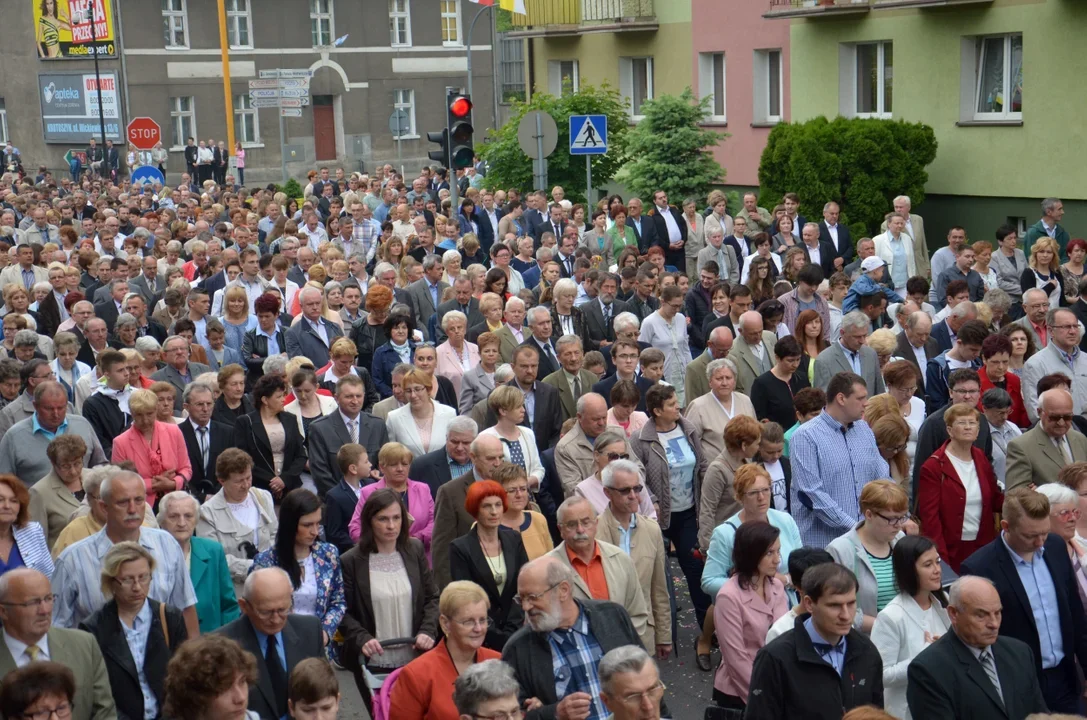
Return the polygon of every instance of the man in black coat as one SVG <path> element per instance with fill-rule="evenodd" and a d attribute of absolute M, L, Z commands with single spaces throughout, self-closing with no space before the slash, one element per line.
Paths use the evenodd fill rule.
<path fill-rule="evenodd" d="M 999 594 L 1002 611 L 999 635 L 1026 643 L 1030 648 L 1039 685 L 1049 711 L 1076 715 L 1082 713 L 1082 688 L 1075 661 L 1087 665 L 1087 624 L 1066 542 L 1058 534 L 1051 534 L 1050 504 L 1048 497 L 1021 485 L 1005 494 L 1000 537 L 978 550 L 961 564 L 961 575 L 979 575 L 991 581 Z"/>
<path fill-rule="evenodd" d="M 613 602 L 574 599 L 574 573 L 557 558 L 545 556 L 526 564 L 517 577 L 517 590 L 527 623 L 511 636 L 503 648 L 502 660 L 512 667 L 521 687 L 524 698 L 537 698 L 544 706 L 527 713 L 527 720 L 551 720 L 586 714 L 600 718 L 609 715 L 594 687 L 599 687 L 597 669 L 602 656 L 613 649 L 627 645 L 642 646 L 625 608 Z M 588 645 L 578 638 L 590 637 L 596 641 L 596 647 L 589 651 L 591 662 L 573 665 L 572 672 L 556 681 L 552 643 L 561 648 L 568 668 Z M 577 648 L 564 649 L 576 642 Z"/>
<path fill-rule="evenodd" d="M 215 398 L 210 389 L 199 384 L 188 384 L 183 393 L 183 406 L 189 417 L 178 425 L 184 438 L 193 474 L 189 483 L 189 492 L 202 503 L 219 491 L 220 487 L 215 471 L 217 459 L 221 453 L 232 445 L 232 428 L 212 419 Z"/>
<path fill-rule="evenodd" d="M 836 270 L 840 270 L 852 262 L 855 256 L 851 235 L 848 227 L 839 224 L 840 206 L 832 201 L 825 204 L 823 211 L 824 220 L 819 222 L 820 234 L 820 241 L 828 243 L 835 249 L 836 257 L 834 265 Z"/>
<path fill-rule="evenodd" d="M 778 720 L 788 718 L 839 720 L 845 711 L 868 704 L 883 708 L 883 665 L 880 654 L 868 637 L 853 627 L 856 605 L 857 579 L 849 569 L 835 563 L 827 563 L 809 568 L 803 575 L 803 614 L 798 615 L 792 632 L 786 632 L 759 650 L 754 662 L 744 720 Z"/>
<path fill-rule="evenodd" d="M 951 630 L 929 645 L 908 664 L 907 701 L 911 717 L 928 720 L 989 720 L 995 718 L 1021 720 L 1034 713 L 1044 713 L 1048 711 L 1034 670 L 1035 660 L 1028 645 L 1001 632 L 1001 597 L 991 583 L 979 577 L 963 577 L 952 585 L 948 613 L 952 626 Z M 999 686 L 992 679 L 991 672 L 995 672 Z M 984 666 L 980 658 L 983 654 L 986 658 Z"/>
<path fill-rule="evenodd" d="M 561 240 L 566 226 L 564 219 L 564 211 L 562 205 L 556 204 L 551 206 L 547 217 L 542 219 L 538 224 L 534 226 L 534 235 L 535 245 L 537 249 L 541 246 L 541 238 L 543 233 L 550 232 L 554 234 L 557 240 Z"/>
<path fill-rule="evenodd" d="M 257 713 L 263 720 L 274 720 L 287 716 L 288 677 L 295 666 L 304 659 L 324 657 L 323 646 L 330 638 L 324 638 L 320 619 L 315 616 L 290 613 L 293 603 L 293 589 L 290 578 L 280 568 L 264 568 L 252 572 L 247 578 L 242 596 L 237 599 L 243 616 L 216 631 L 240 644 L 243 649 L 253 654 L 256 659 L 258 675 L 257 682 L 249 687 L 248 709 Z"/>
<path fill-rule="evenodd" d="M 539 353 L 522 346 L 514 352 L 512 362 L 515 378 L 507 384 L 532 395 L 532 414 L 526 413 L 524 423 L 533 430 L 540 450 L 555 446 L 559 438 L 561 427 L 561 404 L 558 389 L 537 380 L 540 370 Z M 488 426 L 492 426 L 497 422 L 493 411 L 488 409 Z"/>
<path fill-rule="evenodd" d="M 686 272 L 686 252 L 684 246 L 688 237 L 688 226 L 682 215 L 681 211 L 669 205 L 667 193 L 663 190 L 656 190 L 653 195 L 654 206 L 651 217 L 653 221 L 657 244 L 665 250 L 665 263 L 675 267 L 682 272 Z"/>
<path fill-rule="evenodd" d="M 589 342 L 586 351 L 597 350 L 608 356 L 608 348 L 616 340 L 613 324 L 615 317 L 623 312 L 628 312 L 632 309 L 627 303 L 616 299 L 619 283 L 619 277 L 612 273 L 604 273 L 599 278 L 599 290 L 596 298 L 584 304 L 580 308 L 584 320 Z"/>
<path fill-rule="evenodd" d="M 652 218 L 642 215 L 643 204 L 640 198 L 634 197 L 628 201 L 628 214 L 625 222 L 626 226 L 633 229 L 638 243 L 639 252 L 644 255 L 652 245 L 659 245 L 656 230 L 656 226 Z"/>
<path fill-rule="evenodd" d="M 546 308 L 538 306 L 529 309 L 525 318 L 531 333 L 519 347 L 529 347 L 536 351 L 539 360 L 538 367 L 540 377 L 545 377 L 558 370 L 559 366 L 556 350 L 551 339 L 553 328 L 551 315 Z"/>
<path fill-rule="evenodd" d="M 451 421 L 447 429 L 445 447 L 422 455 L 414 459 L 409 469 L 409 477 L 418 479 L 429 486 L 433 498 L 436 498 L 440 487 L 453 479 L 452 468 L 457 465 L 459 473 L 471 472 L 471 462 L 469 451 L 471 443 L 478 434 L 479 429 L 474 420 L 465 416 L 460 416 Z"/>

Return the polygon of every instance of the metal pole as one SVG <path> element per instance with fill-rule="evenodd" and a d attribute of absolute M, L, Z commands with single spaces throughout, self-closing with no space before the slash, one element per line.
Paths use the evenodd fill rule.
<path fill-rule="evenodd" d="M 468 97 L 472 97 L 473 80 L 472 65 L 472 38 L 476 22 L 484 12 L 490 10 L 492 6 L 488 5 L 482 5 L 473 18 L 470 24 L 466 40 L 466 56 L 467 84 L 466 88 Z M 492 53 L 494 51 L 492 46 Z"/>
<path fill-rule="evenodd" d="M 225 0 L 217 0 L 218 10 L 219 33 L 223 79 L 223 87 L 225 103 L 227 138 L 227 151 L 230 157 L 234 157 L 235 151 L 235 136 L 229 55 L 229 46 L 226 19 Z"/>
<path fill-rule="evenodd" d="M 279 115 L 279 133 L 281 160 L 281 169 L 282 183 L 285 185 L 288 181 L 287 160 L 285 146 L 286 142 L 285 123 L 281 107 L 277 104 L 277 112 Z M 277 86 L 280 73 L 280 69 L 276 69 Z"/>
<path fill-rule="evenodd" d="M 122 86 L 124 94 L 124 117 L 126 121 L 132 117 L 130 106 L 130 96 L 128 82 L 126 54 L 123 52 L 124 44 L 124 39 L 123 24 L 121 16 L 119 12 L 119 4 L 117 0 L 113 0 L 112 13 L 117 32 L 116 43 L 117 53 L 120 58 L 120 65 L 122 82 Z"/>
<path fill-rule="evenodd" d="M 497 12 L 492 12 L 492 22 L 490 23 L 491 37 L 492 71 L 492 127 L 499 128 L 499 103 L 501 91 L 500 85 L 499 74 L 498 54 L 499 42 L 497 34 Z"/>
<path fill-rule="evenodd" d="M 91 45 L 94 63 L 98 106 L 103 152 L 105 157 L 106 149 L 106 134 L 104 118 L 104 111 L 102 99 L 101 80 L 97 47 L 96 23 L 95 12 L 98 0 L 92 0 L 89 6 L 90 12 L 90 17 L 91 35 L 92 41 Z"/>
<path fill-rule="evenodd" d="M 545 190 L 546 181 L 544 166 L 543 134 L 542 125 L 542 115 L 538 111 L 535 115 L 536 128 L 537 153 L 539 161 L 539 171 L 536 184 L 536 190 Z"/>
<path fill-rule="evenodd" d="M 586 201 L 588 206 L 591 207 L 594 205 L 592 195 L 592 186 L 591 163 L 591 156 L 586 154 L 586 168 L 587 186 Z"/>

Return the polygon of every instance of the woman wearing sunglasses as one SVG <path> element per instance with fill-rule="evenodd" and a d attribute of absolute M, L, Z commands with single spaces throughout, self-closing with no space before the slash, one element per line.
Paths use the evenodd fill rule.
<path fill-rule="evenodd" d="M 602 471 L 610 463 L 620 459 L 628 460 L 632 458 L 628 444 L 621 430 L 613 428 L 607 428 L 595 439 L 593 456 L 594 464 L 594 473 L 576 486 L 575 493 L 585 498 L 590 503 L 597 514 L 602 514 L 609 504 L 602 480 Z M 650 495 L 644 484 L 637 486 L 636 491 L 640 498 L 639 513 L 656 521 L 657 514 Z"/>

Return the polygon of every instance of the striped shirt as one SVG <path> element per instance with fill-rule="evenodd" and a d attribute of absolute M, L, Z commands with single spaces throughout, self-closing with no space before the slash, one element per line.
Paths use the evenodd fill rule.
<path fill-rule="evenodd" d="M 893 570 L 891 553 L 881 559 L 866 550 L 869 562 L 873 570 L 877 584 L 877 612 L 882 610 L 897 594 L 897 590 Z"/>

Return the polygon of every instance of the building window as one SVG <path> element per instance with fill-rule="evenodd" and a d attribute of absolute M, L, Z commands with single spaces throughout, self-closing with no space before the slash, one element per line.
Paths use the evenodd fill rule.
<path fill-rule="evenodd" d="M 258 110 L 252 107 L 252 103 L 248 94 L 234 95 L 235 130 L 236 139 L 244 144 L 260 144 Z"/>
<path fill-rule="evenodd" d="M 389 0 L 391 46 L 396 47 L 408 47 L 412 46 L 410 19 L 410 0 Z"/>
<path fill-rule="evenodd" d="M 194 100 L 193 96 L 171 97 L 171 147 L 176 148 L 184 148 L 187 138 L 196 136 L 195 113 Z"/>
<path fill-rule="evenodd" d="M 754 80 L 753 91 L 754 110 L 753 117 L 756 124 L 776 123 L 782 121 L 783 94 L 782 52 L 779 48 L 778 49 L 756 50 L 754 54 Z"/>
<path fill-rule="evenodd" d="M 891 42 L 880 42 L 855 45 L 853 71 L 854 103 L 853 114 L 858 117 L 890 118 L 892 114 L 893 64 L 893 48 Z"/>
<path fill-rule="evenodd" d="M 726 122 L 725 83 L 725 53 L 699 53 L 699 87 L 700 93 L 703 98 L 709 97 L 710 120 L 717 122 Z"/>
<path fill-rule="evenodd" d="M 525 82 L 524 41 L 520 39 L 511 39 L 499 34 L 499 69 L 501 88 L 501 102 L 526 101 Z"/>
<path fill-rule="evenodd" d="M 975 87 L 973 113 L 975 120 L 1022 120 L 1023 58 L 1022 34 L 1012 34 L 1002 36 L 975 38 Z"/>
<path fill-rule="evenodd" d="M 633 119 L 637 120 L 643 117 L 641 110 L 644 102 L 653 98 L 653 57 L 638 57 L 636 58 L 620 58 L 620 93 L 628 99 L 630 107 L 629 111 Z"/>
<path fill-rule="evenodd" d="M 394 89 L 393 94 L 394 110 L 403 110 L 407 115 L 408 120 L 406 126 L 401 128 L 401 135 L 398 136 L 394 134 L 394 138 L 403 138 L 416 137 L 414 94 L 414 90 L 410 89 Z"/>
<path fill-rule="evenodd" d="M 577 60 L 553 60 L 548 62 L 548 70 L 549 92 L 556 97 L 567 94 L 579 92 L 579 64 Z"/>
<path fill-rule="evenodd" d="M 245 49 L 252 48 L 251 29 L 250 0 L 226 0 L 226 10 L 229 48 L 236 49 Z"/>
<path fill-rule="evenodd" d="M 462 44 L 461 39 L 460 16 L 460 0 L 440 0 L 441 24 L 441 29 L 443 45 L 448 46 L 459 46 Z"/>
<path fill-rule="evenodd" d="M 161 0 L 165 47 L 170 48 L 188 48 L 186 0 Z"/>
<path fill-rule="evenodd" d="M 332 0 L 310 0 L 311 35 L 313 47 L 327 47 L 332 45 L 333 39 L 333 15 Z"/>

